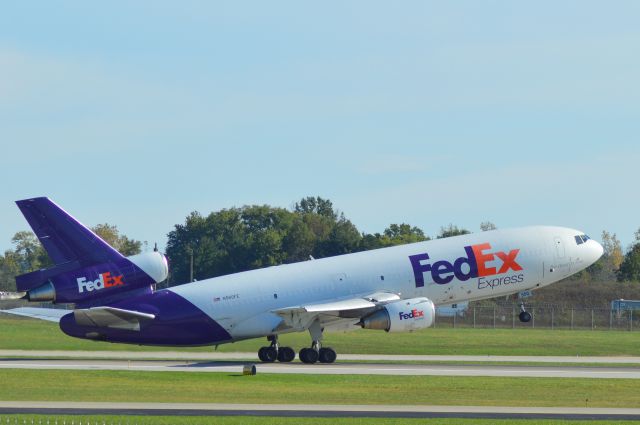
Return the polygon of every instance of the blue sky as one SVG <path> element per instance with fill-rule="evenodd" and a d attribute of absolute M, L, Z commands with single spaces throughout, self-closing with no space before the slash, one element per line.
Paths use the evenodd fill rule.
<path fill-rule="evenodd" d="M 330 2 L 226 2 L 190 1 L 34 2 L 5 3 L 0 20 L 0 251 L 10 248 L 11 235 L 28 227 L 12 201 L 46 194 L 89 226 L 107 221 L 132 238 L 164 244 L 166 234 L 193 209 L 203 213 L 248 203 L 288 207 L 305 195 L 325 196 L 364 232 L 382 231 L 389 223 L 407 222 L 434 236 L 441 225 L 455 223 L 477 232 L 480 221 L 491 220 L 501 228 L 533 224 L 554 224 L 579 228 L 598 238 L 603 229 L 616 233 L 626 246 L 640 225 L 637 166 L 640 162 L 640 3 L 633 1 L 599 2 L 582 1 Z"/>

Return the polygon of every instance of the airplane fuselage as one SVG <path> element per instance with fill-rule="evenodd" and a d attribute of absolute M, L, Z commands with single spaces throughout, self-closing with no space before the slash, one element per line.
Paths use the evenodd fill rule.
<path fill-rule="evenodd" d="M 119 308 L 154 314 L 156 320 L 139 330 L 107 329 L 97 335 L 76 324 L 70 315 L 62 320 L 60 325 L 64 332 L 75 337 L 100 339 L 116 342 L 157 345 L 210 345 L 303 330 L 294 326 L 282 327 L 283 317 L 275 312 L 280 309 L 359 298 L 375 293 L 397 294 L 400 299 L 429 298 L 436 306 L 503 296 L 549 285 L 587 267 L 600 257 L 603 247 L 591 240 L 578 244 L 576 240 L 583 232 L 561 227 L 535 226 L 522 228 L 498 230 L 428 241 L 249 271 L 186 284 L 124 300 L 112 305 Z M 356 328 L 357 317 L 341 321 L 341 329 Z"/>

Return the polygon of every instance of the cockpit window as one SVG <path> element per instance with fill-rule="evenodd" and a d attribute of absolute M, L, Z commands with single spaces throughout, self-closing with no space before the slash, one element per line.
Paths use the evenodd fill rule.
<path fill-rule="evenodd" d="M 574 237 L 577 244 L 579 245 L 588 241 L 590 238 L 588 235 L 584 234 L 582 235 L 577 235 Z"/>

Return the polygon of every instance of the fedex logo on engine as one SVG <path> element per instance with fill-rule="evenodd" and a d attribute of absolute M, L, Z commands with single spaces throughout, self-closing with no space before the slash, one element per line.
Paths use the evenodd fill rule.
<path fill-rule="evenodd" d="M 507 253 L 503 252 L 491 252 L 491 246 L 488 242 L 464 247 L 466 255 L 458 258 L 452 263 L 448 261 L 444 260 L 437 261 L 432 264 L 428 262 L 431 257 L 426 253 L 409 256 L 410 261 L 413 269 L 416 287 L 423 287 L 425 282 L 424 279 L 424 274 L 429 272 L 433 281 L 437 284 L 446 284 L 452 281 L 454 277 L 461 281 L 465 281 L 471 278 L 476 278 L 506 273 L 510 270 L 517 271 L 521 271 L 522 267 L 516 262 L 516 258 L 520 250 L 515 248 Z M 502 263 L 499 268 L 492 264 L 488 264 L 496 260 L 496 256 Z"/>
<path fill-rule="evenodd" d="M 123 275 L 117 276 L 112 276 L 110 272 L 106 272 L 98 275 L 98 279 L 94 280 L 87 280 L 86 277 L 77 278 L 77 281 L 79 293 L 87 292 L 91 292 L 95 290 L 99 290 L 111 287 L 124 285 L 123 279 Z"/>
<path fill-rule="evenodd" d="M 399 320 L 415 319 L 420 318 L 424 318 L 424 311 L 422 310 L 413 309 L 410 313 L 399 312 Z"/>

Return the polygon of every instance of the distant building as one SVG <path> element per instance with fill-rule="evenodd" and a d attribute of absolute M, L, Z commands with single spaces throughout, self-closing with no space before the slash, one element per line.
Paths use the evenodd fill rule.
<path fill-rule="evenodd" d="M 436 314 L 443 317 L 464 316 L 468 307 L 469 302 L 462 302 L 464 303 L 459 303 L 447 305 L 437 306 L 436 309 Z"/>
<path fill-rule="evenodd" d="M 611 301 L 611 309 L 616 315 L 620 316 L 624 311 L 635 310 L 640 310 L 640 300 L 629 300 L 619 299 Z"/>

